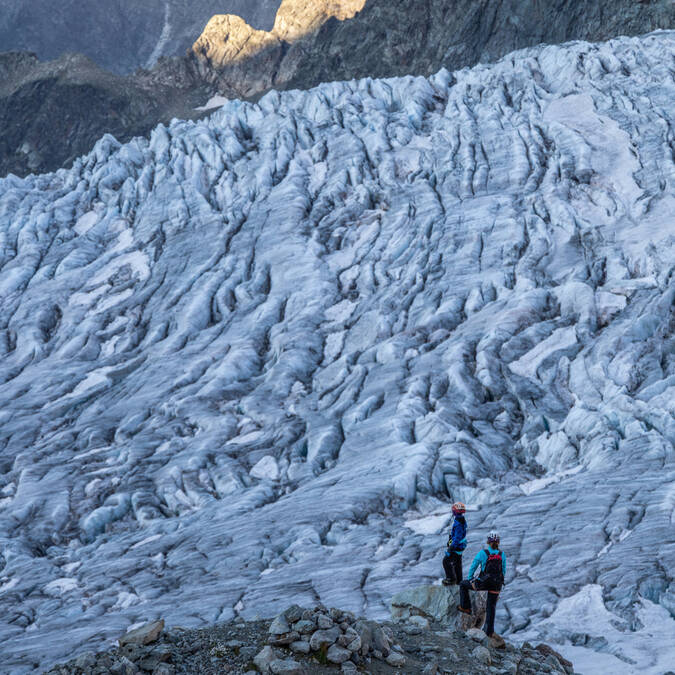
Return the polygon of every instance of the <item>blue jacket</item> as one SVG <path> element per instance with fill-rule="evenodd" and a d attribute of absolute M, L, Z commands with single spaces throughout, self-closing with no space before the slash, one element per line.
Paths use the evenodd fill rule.
<path fill-rule="evenodd" d="M 472 579 L 477 568 L 480 564 L 481 572 L 484 571 L 488 559 L 485 550 L 481 550 L 475 557 L 470 567 L 467 579 L 471 580 Z M 489 552 L 492 554 L 501 553 L 502 561 L 502 571 L 505 578 L 506 574 L 506 557 L 504 552 L 494 548 L 488 547 Z"/>
<path fill-rule="evenodd" d="M 458 515 L 454 517 L 450 536 L 447 548 L 461 555 L 466 547 L 467 545 L 467 524 L 464 515 Z"/>

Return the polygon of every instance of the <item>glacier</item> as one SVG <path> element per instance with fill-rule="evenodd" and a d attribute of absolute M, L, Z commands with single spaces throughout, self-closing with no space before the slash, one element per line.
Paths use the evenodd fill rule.
<path fill-rule="evenodd" d="M 331 605 L 382 619 L 393 592 L 439 578 L 451 501 L 460 499 L 469 505 L 469 556 L 477 552 L 488 529 L 499 529 L 510 567 L 497 615 L 497 628 L 515 640 L 545 638 L 576 661 L 645 673 L 663 672 L 665 657 L 654 645 L 675 643 L 674 527 L 675 523 L 675 162 L 675 31 L 661 31 L 642 37 L 526 49 L 490 65 L 420 77 L 328 83 L 309 91 L 270 92 L 257 103 L 231 101 L 202 122 L 175 121 L 123 146 L 107 135 L 68 171 L 0 180 L 0 647 L 3 672 L 26 673 L 106 643 L 137 623 L 157 617 L 185 626 L 272 614 L 291 603 Z"/>

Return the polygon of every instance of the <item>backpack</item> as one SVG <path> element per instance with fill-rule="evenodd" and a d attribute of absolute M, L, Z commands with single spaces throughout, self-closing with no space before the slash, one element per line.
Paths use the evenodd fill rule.
<path fill-rule="evenodd" d="M 487 557 L 487 561 L 483 570 L 480 575 L 479 579 L 491 590 L 500 591 L 504 583 L 502 553 L 499 550 L 495 553 L 490 553 L 489 549 L 483 549 Z"/>

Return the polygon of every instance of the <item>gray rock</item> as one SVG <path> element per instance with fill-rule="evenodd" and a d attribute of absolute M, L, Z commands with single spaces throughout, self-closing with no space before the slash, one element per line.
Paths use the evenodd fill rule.
<path fill-rule="evenodd" d="M 128 632 L 118 640 L 121 647 L 128 644 L 148 645 L 157 640 L 164 627 L 164 620 L 150 622 L 134 630 Z"/>
<path fill-rule="evenodd" d="M 138 667 L 130 660 L 126 656 L 122 656 L 111 666 L 110 671 L 112 675 L 135 675 L 138 671 Z"/>
<path fill-rule="evenodd" d="M 304 654 L 309 654 L 310 650 L 310 646 L 309 642 L 302 640 L 298 641 L 290 643 L 290 649 L 294 652 Z"/>
<path fill-rule="evenodd" d="M 96 663 L 96 658 L 94 652 L 85 652 L 77 657 L 74 663 L 75 667 L 79 668 L 86 671 L 94 667 Z"/>
<path fill-rule="evenodd" d="M 357 667 L 354 663 L 350 661 L 345 661 L 341 666 L 341 672 L 345 675 L 354 675 L 358 672 Z"/>
<path fill-rule="evenodd" d="M 390 665 L 394 667 L 401 667 L 405 664 L 406 660 L 405 656 L 397 652 L 393 651 L 386 657 L 386 662 Z"/>
<path fill-rule="evenodd" d="M 280 659 L 272 660 L 269 665 L 270 672 L 274 675 L 303 675 L 305 671 L 303 667 L 299 663 L 294 660 L 289 658 L 290 659 Z"/>
<path fill-rule="evenodd" d="M 380 625 L 372 621 L 371 627 L 373 644 L 373 648 L 381 652 L 385 657 L 389 654 L 391 647 L 389 639 Z"/>
<path fill-rule="evenodd" d="M 518 664 L 511 660 L 504 659 L 500 665 L 502 672 L 511 675 L 515 675 L 518 671 Z"/>
<path fill-rule="evenodd" d="M 485 647 L 481 646 L 477 646 L 471 653 L 471 658 L 475 661 L 482 664 L 486 665 L 490 665 L 492 662 L 492 657 L 489 650 Z"/>
<path fill-rule="evenodd" d="M 457 612 L 456 608 L 459 602 L 459 595 L 457 587 L 424 585 L 411 589 L 405 590 L 393 596 L 390 605 L 391 616 L 393 621 L 406 621 L 416 615 L 437 621 L 443 625 L 450 625 L 454 622 Z"/>
<path fill-rule="evenodd" d="M 138 665 L 144 670 L 153 672 L 160 664 L 169 662 L 172 658 L 171 648 L 167 646 L 161 646 L 150 651 L 142 658 L 138 661 Z"/>
<path fill-rule="evenodd" d="M 272 635 L 269 636 L 268 641 L 269 644 L 275 646 L 283 646 L 288 645 L 300 639 L 300 634 L 296 631 L 292 631 L 287 633 Z"/>
<path fill-rule="evenodd" d="M 329 629 L 334 625 L 334 621 L 329 617 L 320 613 L 317 619 L 317 626 L 321 629 Z"/>
<path fill-rule="evenodd" d="M 310 638 L 310 646 L 313 651 L 317 651 L 324 647 L 329 647 L 335 643 L 340 635 L 340 630 L 336 627 L 328 629 L 315 631 Z"/>
<path fill-rule="evenodd" d="M 360 654 L 363 656 L 367 655 L 371 648 L 373 640 L 372 632 L 370 623 L 363 619 L 358 619 L 354 625 L 354 629 L 357 633 L 361 642 Z"/>
<path fill-rule="evenodd" d="M 287 608 L 283 613 L 283 615 L 289 624 L 297 622 L 301 619 L 303 615 L 304 609 L 295 604 Z"/>
<path fill-rule="evenodd" d="M 308 634 L 312 632 L 316 629 L 316 625 L 312 620 L 301 619 L 293 624 L 292 628 L 296 631 L 301 634 Z"/>
<path fill-rule="evenodd" d="M 339 664 L 343 663 L 349 660 L 351 656 L 351 651 L 340 646 L 334 643 L 328 650 L 326 656 L 327 660 L 332 663 Z"/>
<path fill-rule="evenodd" d="M 152 675 L 174 675 L 175 671 L 175 666 L 165 663 L 161 663 L 152 671 Z"/>
<path fill-rule="evenodd" d="M 471 639 L 484 645 L 486 645 L 489 643 L 489 639 L 485 632 L 478 628 L 471 628 L 466 631 L 467 636 L 471 638 Z"/>
<path fill-rule="evenodd" d="M 289 633 L 291 629 L 288 622 L 286 616 L 282 615 L 277 616 L 271 624 L 268 632 L 272 635 L 276 635 Z"/>
<path fill-rule="evenodd" d="M 270 664 L 277 659 L 276 653 L 274 651 L 271 646 L 266 646 L 254 657 L 253 662 L 261 673 L 267 673 L 271 672 L 270 668 Z"/>
<path fill-rule="evenodd" d="M 408 624 L 417 626 L 422 629 L 430 629 L 430 624 L 429 620 L 425 617 L 418 615 L 413 615 L 408 618 Z"/>

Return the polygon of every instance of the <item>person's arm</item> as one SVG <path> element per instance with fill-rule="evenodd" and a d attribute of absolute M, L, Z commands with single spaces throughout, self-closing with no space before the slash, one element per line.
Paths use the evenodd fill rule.
<path fill-rule="evenodd" d="M 467 579 L 472 580 L 477 567 L 480 565 L 482 570 L 486 560 L 485 552 L 482 549 L 475 557 L 472 563 L 468 574 Z"/>
<path fill-rule="evenodd" d="M 503 551 L 502 552 L 502 568 L 504 579 L 506 576 L 507 567 L 506 562 L 506 557 Z"/>
<path fill-rule="evenodd" d="M 453 524 L 451 536 L 451 548 L 456 550 L 459 548 L 461 541 L 461 526 L 456 520 Z"/>
<path fill-rule="evenodd" d="M 448 537 L 447 548 L 449 550 L 451 550 L 453 546 L 455 527 L 456 523 L 454 521 L 450 533 Z"/>

